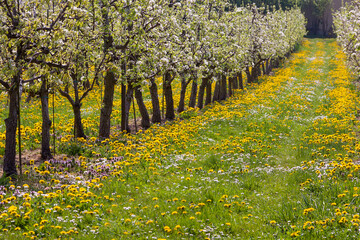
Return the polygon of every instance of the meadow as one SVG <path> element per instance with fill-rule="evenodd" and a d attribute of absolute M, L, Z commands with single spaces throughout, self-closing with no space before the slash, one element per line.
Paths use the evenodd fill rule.
<path fill-rule="evenodd" d="M 262 77 L 259 84 L 248 85 L 223 102 L 217 102 L 201 110 L 187 109 L 175 121 L 160 125 L 153 125 L 150 129 L 133 134 L 121 133 L 117 126 L 120 120 L 119 109 L 113 111 L 113 126 L 111 138 L 100 142 L 94 137 L 86 139 L 73 139 L 71 109 L 60 96 L 55 96 L 55 124 L 58 156 L 51 160 L 41 163 L 31 153 L 40 147 L 41 121 L 39 105 L 36 99 L 30 104 L 22 104 L 22 129 L 23 147 L 29 153 L 23 177 L 16 181 L 4 182 L 0 189 L 0 238 L 5 239 L 254 239 L 322 239 L 326 238 L 343 239 L 357 239 L 360 227 L 359 194 L 360 194 L 358 156 L 360 145 L 358 139 L 358 94 L 353 78 L 345 66 L 345 57 L 334 40 L 322 39 L 305 39 L 301 47 L 271 76 Z M 100 87 L 84 103 L 83 113 L 86 132 L 91 136 L 96 136 L 100 104 Z M 2 111 L 0 115 L 4 120 L 6 98 L 1 96 Z M 0 144 L 4 144 L 4 128 L 3 123 L 0 127 Z M 120 96 L 116 96 L 115 106 L 119 106 Z"/>

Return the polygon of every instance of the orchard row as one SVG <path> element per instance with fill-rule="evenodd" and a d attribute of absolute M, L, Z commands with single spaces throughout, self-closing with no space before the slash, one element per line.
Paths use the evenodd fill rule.
<path fill-rule="evenodd" d="M 86 1 L 38 1 L 34 2 L 0 1 L 0 83 L 8 95 L 8 117 L 5 121 L 6 129 L 4 164 L 4 175 L 12 175 L 17 173 L 15 161 L 16 149 L 16 133 L 19 125 L 20 100 L 24 92 L 28 93 L 29 99 L 33 96 L 40 96 L 42 112 L 42 145 L 41 154 L 43 159 L 51 159 L 50 140 L 49 93 L 56 92 L 68 100 L 72 107 L 74 115 L 74 138 L 86 138 L 81 117 L 81 107 L 96 85 L 103 89 L 101 114 L 99 124 L 99 139 L 110 138 L 111 121 L 116 85 L 121 86 L 121 131 L 130 131 L 129 120 L 129 109 L 135 97 L 141 116 L 141 125 L 145 130 L 152 123 L 175 119 L 175 111 L 172 87 L 175 81 L 181 82 L 181 95 L 177 112 L 185 111 L 185 92 L 191 82 L 191 92 L 188 106 L 201 108 L 211 102 L 223 100 L 232 95 L 234 89 L 243 88 L 243 72 L 246 72 L 246 83 L 256 82 L 260 74 L 269 74 L 273 66 L 290 53 L 305 34 L 305 19 L 299 9 L 270 11 L 250 6 L 243 8 L 235 8 L 226 1 L 215 0 L 199 1 L 150 1 L 146 0 L 134 1 Z M 157 80 L 161 76 L 165 114 L 161 115 Z M 143 94 L 148 88 L 151 96 L 152 114 L 151 122 L 149 111 L 144 103 Z"/>
<path fill-rule="evenodd" d="M 336 29 L 337 37 L 338 41 L 342 47 L 347 57 L 348 62 L 351 68 L 357 76 L 360 76 L 360 0 L 354 0 L 351 4 L 344 7 L 338 12 L 335 15 L 335 21 L 334 21 Z"/>

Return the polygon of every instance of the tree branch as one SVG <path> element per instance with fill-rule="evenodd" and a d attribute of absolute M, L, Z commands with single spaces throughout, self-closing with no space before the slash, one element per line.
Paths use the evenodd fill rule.
<path fill-rule="evenodd" d="M 12 22 L 16 21 L 15 20 L 13 15 L 11 9 L 7 0 L 4 1 L 5 6 L 7 9 L 8 16 L 11 18 Z"/>
<path fill-rule="evenodd" d="M 41 76 L 37 76 L 27 80 L 24 80 L 21 82 L 26 83 L 32 82 L 45 76 L 46 75 L 39 75 Z"/>
<path fill-rule="evenodd" d="M 92 83 L 90 88 L 87 89 L 80 98 L 79 102 L 81 102 L 88 94 L 93 88 L 95 83 L 98 78 L 98 75 L 100 71 L 101 67 L 103 64 L 105 60 L 106 56 L 107 55 L 104 55 L 101 62 L 100 63 L 97 68 L 95 72 L 95 75 Z"/>
<path fill-rule="evenodd" d="M 50 67 L 56 68 L 67 69 L 69 66 L 69 64 L 64 65 L 60 63 L 47 62 L 43 60 L 33 59 L 27 59 L 25 60 L 31 63 L 42 64 L 48 65 Z"/>
<path fill-rule="evenodd" d="M 40 30 L 51 31 L 54 27 L 55 25 L 59 20 L 61 18 L 65 15 L 65 12 L 69 5 L 69 3 L 66 3 L 66 4 L 57 17 L 50 25 L 50 27 L 44 27 L 36 29 L 39 31 Z"/>
<path fill-rule="evenodd" d="M 70 93 L 68 93 L 64 91 L 59 87 L 57 88 L 59 92 L 62 96 L 63 96 L 68 99 L 68 100 L 71 104 L 73 107 L 75 104 L 75 102 L 74 101 L 69 94 Z"/>
<path fill-rule="evenodd" d="M 126 43 L 122 45 L 115 45 L 114 48 L 118 50 L 125 50 L 130 42 L 130 39 L 127 39 Z"/>
<path fill-rule="evenodd" d="M 7 89 L 11 88 L 10 87 L 10 85 L 6 82 L 0 79 L 0 84 L 2 85 Z"/>

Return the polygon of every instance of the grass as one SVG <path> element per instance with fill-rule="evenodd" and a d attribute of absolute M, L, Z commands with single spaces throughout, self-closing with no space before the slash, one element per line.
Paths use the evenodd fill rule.
<path fill-rule="evenodd" d="M 26 238 L 123 239 L 289 239 L 293 238 L 308 239 L 358 239 L 359 218 L 358 152 L 359 148 L 356 129 L 357 94 L 344 64 L 345 58 L 339 51 L 334 40 L 322 39 L 308 39 L 274 76 L 262 78 L 259 84 L 252 85 L 221 104 L 217 103 L 203 111 L 189 110 L 181 115 L 183 120 L 163 126 L 155 126 L 136 135 L 125 135 L 114 131 L 111 139 L 99 143 L 96 139 L 80 140 L 76 144 L 64 136 L 63 146 L 70 156 L 35 165 L 31 162 L 24 180 L 5 183 L 1 189 L 2 203 L 0 207 L 0 236 L 7 239 Z M 76 154 L 84 155 L 79 157 L 71 156 Z M 89 119 L 89 124 L 97 118 Z"/>

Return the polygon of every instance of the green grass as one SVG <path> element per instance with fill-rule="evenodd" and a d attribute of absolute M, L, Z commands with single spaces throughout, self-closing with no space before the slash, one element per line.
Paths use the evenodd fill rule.
<path fill-rule="evenodd" d="M 249 87 L 221 104 L 215 104 L 203 111 L 187 111 L 180 116 L 184 119 L 164 126 L 156 126 L 135 136 L 116 134 L 107 142 L 64 143 L 64 152 L 73 155 L 80 154 L 88 158 L 70 158 L 58 163 L 44 164 L 38 167 L 39 173 L 31 167 L 28 174 L 31 191 L 60 192 L 54 197 L 32 196 L 29 208 L 20 208 L 25 201 L 20 197 L 0 206 L 0 214 L 6 212 L 10 205 L 18 206 L 21 217 L 14 217 L 15 223 L 0 217 L 0 230 L 6 228 L 9 232 L 2 232 L 0 238 L 13 239 L 23 237 L 23 233 L 40 238 L 50 239 L 59 237 L 79 239 L 284 239 L 296 238 L 303 239 L 357 239 L 359 226 L 355 226 L 360 201 L 356 195 L 359 175 L 355 163 L 358 158 L 358 149 L 354 123 L 357 124 L 354 113 L 358 107 L 353 100 L 345 97 L 355 94 L 353 86 L 346 83 L 336 83 L 333 71 L 341 67 L 343 59 L 337 59 L 333 40 L 323 39 L 309 39 L 281 69 L 277 70 L 274 77 L 263 77 L 259 83 Z M 338 113 L 334 106 L 340 100 L 349 107 Z M 8 183 L 4 198 L 10 198 L 13 192 Z M 42 218 L 48 220 L 42 229 L 33 225 L 40 222 Z M 24 219 L 24 213 L 33 208 L 30 219 Z M 55 205 L 64 209 L 55 212 Z M 51 213 L 45 213 L 46 209 L 51 209 Z M 20 192 L 28 192 L 21 187 Z M 16 226 L 20 227 L 19 231 L 14 230 Z"/>

